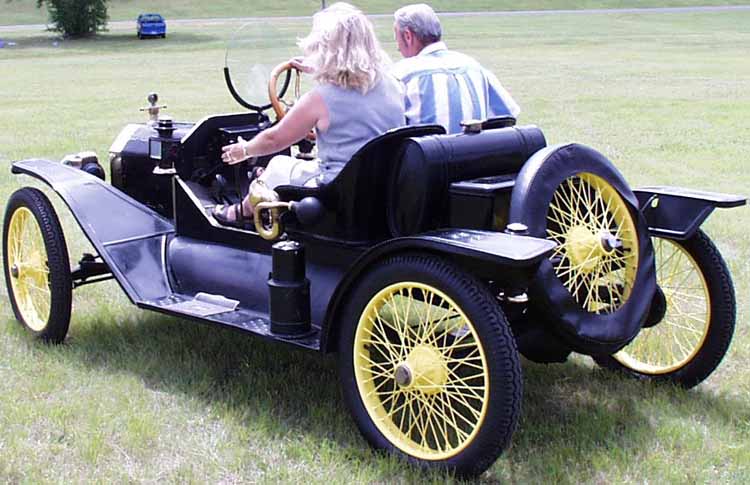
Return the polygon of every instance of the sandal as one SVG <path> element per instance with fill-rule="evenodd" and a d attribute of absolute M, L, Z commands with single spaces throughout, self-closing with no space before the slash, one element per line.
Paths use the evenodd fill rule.
<path fill-rule="evenodd" d="M 223 225 L 243 229 L 253 224 L 253 218 L 245 215 L 241 207 L 241 202 L 229 205 L 220 205 L 214 207 L 212 214 L 216 221 Z"/>

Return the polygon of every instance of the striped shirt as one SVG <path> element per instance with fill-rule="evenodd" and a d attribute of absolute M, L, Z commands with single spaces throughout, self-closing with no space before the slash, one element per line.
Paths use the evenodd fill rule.
<path fill-rule="evenodd" d="M 405 114 L 407 124 L 438 124 L 444 126 L 449 133 L 457 133 L 461 131 L 460 121 L 474 119 L 484 120 L 491 117 L 507 115 L 516 117 L 521 109 L 494 75 L 469 56 L 449 50 L 442 41 L 425 46 L 417 56 L 401 60 L 392 66 L 391 72 L 405 84 Z"/>

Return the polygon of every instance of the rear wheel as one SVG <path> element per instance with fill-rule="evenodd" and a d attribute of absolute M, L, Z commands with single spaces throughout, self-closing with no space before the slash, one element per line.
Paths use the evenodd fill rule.
<path fill-rule="evenodd" d="M 486 470 L 509 444 L 520 413 L 522 379 L 518 354 L 506 320 L 498 304 L 480 282 L 447 262 L 433 256 L 417 254 L 393 257 L 380 264 L 358 283 L 343 314 L 339 343 L 339 369 L 344 396 L 361 432 L 374 448 L 396 453 L 422 466 L 451 468 L 461 475 L 476 475 Z"/>
<path fill-rule="evenodd" d="M 700 230 L 685 242 L 654 237 L 657 274 L 657 282 L 663 294 L 664 308 L 657 312 L 662 318 L 656 322 L 650 322 L 629 345 L 614 355 L 596 357 L 596 362 L 605 367 L 620 370 L 641 378 L 670 381 L 686 388 L 693 387 L 708 377 L 716 368 L 728 350 L 735 326 L 736 307 L 734 290 L 729 271 L 721 255 L 708 236 Z"/>
<path fill-rule="evenodd" d="M 11 303 L 16 319 L 23 324 L 37 337 L 43 340 L 58 343 L 64 340 L 69 327 L 72 299 L 72 283 L 67 249 L 60 223 L 50 202 L 41 191 L 31 188 L 23 188 L 12 194 L 6 207 L 3 236 L 4 272 Z"/>

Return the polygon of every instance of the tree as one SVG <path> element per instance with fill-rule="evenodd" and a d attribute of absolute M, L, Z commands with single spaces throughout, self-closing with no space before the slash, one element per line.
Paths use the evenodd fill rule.
<path fill-rule="evenodd" d="M 60 32 L 66 37 L 81 37 L 93 35 L 97 32 L 105 29 L 108 18 L 107 7 L 107 0 L 37 0 L 37 7 L 41 8 L 45 3 L 53 26 L 51 30 Z"/>

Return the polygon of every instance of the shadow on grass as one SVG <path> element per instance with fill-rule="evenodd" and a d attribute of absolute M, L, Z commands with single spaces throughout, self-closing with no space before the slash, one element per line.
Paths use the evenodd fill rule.
<path fill-rule="evenodd" d="M 135 49 L 148 49 L 173 47 L 183 45 L 207 44 L 213 42 L 225 42 L 222 38 L 214 35 L 191 32 L 168 33 L 166 38 L 150 38 L 138 39 L 135 31 L 131 32 L 103 33 L 89 38 L 73 39 L 65 39 L 55 32 L 44 32 L 32 35 L 14 36 L 6 36 L 5 40 L 13 41 L 15 44 L 4 49 L 8 52 L 47 48 L 52 49 L 61 49 L 84 50 L 94 48 L 129 47 Z"/>
<path fill-rule="evenodd" d="M 340 396 L 335 358 L 244 335 L 234 331 L 195 324 L 153 314 L 137 312 L 137 322 L 120 325 L 91 321 L 75 326 L 66 346 L 71 357 L 98 371 L 117 373 L 124 371 L 137 375 L 152 389 L 198 397 L 240 425 L 262 430 L 272 439 L 306 435 L 315 440 L 327 440 L 341 447 L 342 459 L 368 462 L 373 460 L 365 442 L 360 438 Z M 636 454 L 656 439 L 648 407 L 665 404 L 679 415 L 689 416 L 699 412 L 703 420 L 725 425 L 740 416 L 750 416 L 750 404 L 732 401 L 697 390 L 687 391 L 669 386 L 659 386 L 624 378 L 574 362 L 563 365 L 540 365 L 524 362 L 525 388 L 522 418 L 511 448 L 483 478 L 493 481 L 568 480 L 570 476 L 595 478 L 597 454 L 621 453 L 625 466 L 637 466 Z"/>

